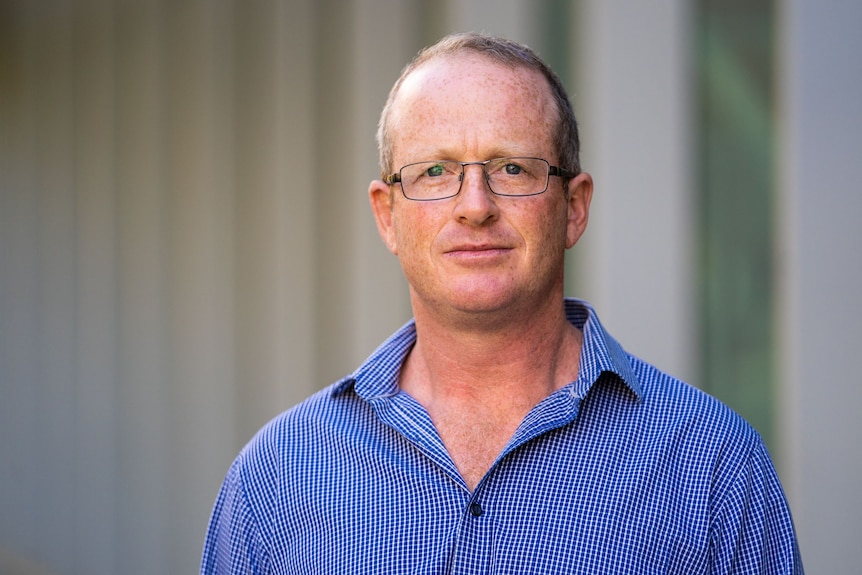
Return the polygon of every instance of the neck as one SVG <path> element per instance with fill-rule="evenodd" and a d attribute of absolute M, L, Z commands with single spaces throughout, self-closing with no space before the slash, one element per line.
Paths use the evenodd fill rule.
<path fill-rule="evenodd" d="M 460 403 L 479 405 L 497 410 L 513 409 L 522 415 L 549 394 L 572 381 L 576 377 L 581 345 L 581 333 L 566 320 L 563 302 L 561 296 L 525 317 L 507 310 L 504 318 L 480 317 L 471 322 L 462 317 L 444 322 L 416 307 L 417 341 L 406 363 L 402 377 L 402 388 L 429 408 L 444 403 L 454 406 Z"/>
<path fill-rule="evenodd" d="M 498 456 L 528 412 L 545 397 L 576 378 L 582 340 L 581 332 L 566 320 L 562 295 L 531 314 L 520 316 L 508 307 L 505 318 L 483 315 L 470 322 L 463 316 L 455 316 L 456 321 L 439 321 L 439 315 L 425 313 L 423 308 L 414 304 L 417 340 L 402 369 L 400 381 L 401 389 L 411 395 L 426 408 L 443 442 L 469 489 L 473 490 Z"/>

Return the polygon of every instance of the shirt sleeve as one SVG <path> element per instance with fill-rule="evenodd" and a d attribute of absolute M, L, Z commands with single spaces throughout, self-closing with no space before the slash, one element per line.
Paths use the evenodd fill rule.
<path fill-rule="evenodd" d="M 804 573 L 791 515 L 784 493 L 765 447 L 760 440 L 747 461 L 741 468 L 718 504 L 716 515 L 712 522 L 711 537 L 711 574 L 741 574 L 800 575 Z"/>
<path fill-rule="evenodd" d="M 258 524 L 248 500 L 242 479 L 240 460 L 236 460 L 230 469 L 223 483 L 212 512 L 204 547 L 201 568 L 201 575 L 218 574 L 269 574 L 269 561 Z"/>

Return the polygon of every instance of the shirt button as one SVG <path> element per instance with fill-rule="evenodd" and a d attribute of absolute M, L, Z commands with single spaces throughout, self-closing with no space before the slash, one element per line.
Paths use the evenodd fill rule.
<path fill-rule="evenodd" d="M 473 503 L 470 507 L 470 511 L 473 516 L 478 517 L 482 515 L 483 511 L 482 506 L 478 503 Z"/>

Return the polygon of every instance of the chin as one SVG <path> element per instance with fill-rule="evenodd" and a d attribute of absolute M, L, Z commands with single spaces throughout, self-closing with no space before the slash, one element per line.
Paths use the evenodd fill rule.
<path fill-rule="evenodd" d="M 470 290 L 459 293 L 452 293 L 448 299 L 449 306 L 455 309 L 467 313 L 491 313 L 510 310 L 517 303 L 518 298 L 516 294 L 509 291 L 482 289 L 478 290 Z"/>
<path fill-rule="evenodd" d="M 510 315 L 519 307 L 528 302 L 534 302 L 541 293 L 546 294 L 553 290 L 548 281 L 528 281 L 520 280 L 508 274 L 491 273 L 481 274 L 472 273 L 448 278 L 444 281 L 437 281 L 429 283 L 411 283 L 411 296 L 415 303 L 429 310 L 446 311 L 473 316 L 477 314 L 489 314 L 502 313 Z"/>

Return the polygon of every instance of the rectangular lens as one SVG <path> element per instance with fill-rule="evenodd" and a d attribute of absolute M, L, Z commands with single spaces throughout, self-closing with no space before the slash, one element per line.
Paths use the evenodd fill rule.
<path fill-rule="evenodd" d="M 444 198 L 457 194 L 460 184 L 461 165 L 456 162 L 438 161 L 430 161 L 411 164 L 403 167 L 401 171 L 402 185 L 405 195 L 411 199 L 431 199 Z"/>
<path fill-rule="evenodd" d="M 491 188 L 495 193 L 502 195 L 531 195 L 541 193 L 546 188 L 548 179 L 548 164 L 543 160 L 535 158 L 515 157 L 494 159 L 487 164 L 486 168 Z"/>

